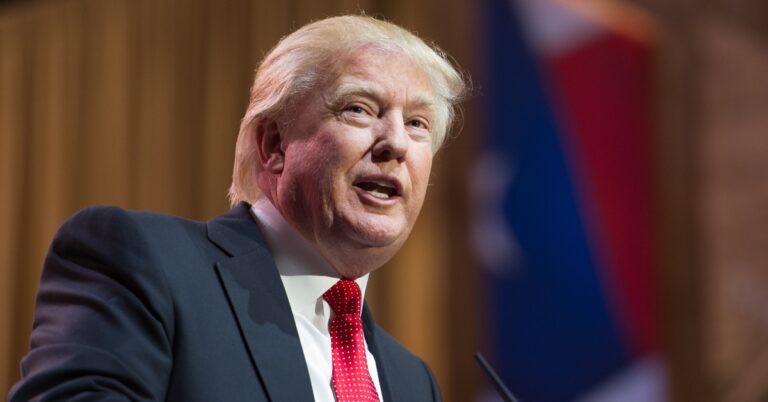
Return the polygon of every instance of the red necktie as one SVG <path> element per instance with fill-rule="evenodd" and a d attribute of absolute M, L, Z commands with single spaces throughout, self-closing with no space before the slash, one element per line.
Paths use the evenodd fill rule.
<path fill-rule="evenodd" d="M 362 401 L 379 402 L 378 393 L 368 370 L 362 325 L 360 314 L 361 308 L 361 292 L 356 282 L 348 279 L 341 279 L 322 296 L 328 303 L 335 313 L 329 323 L 329 331 L 331 335 L 332 357 L 333 364 L 332 369 L 333 384 L 337 402 L 358 402 Z"/>

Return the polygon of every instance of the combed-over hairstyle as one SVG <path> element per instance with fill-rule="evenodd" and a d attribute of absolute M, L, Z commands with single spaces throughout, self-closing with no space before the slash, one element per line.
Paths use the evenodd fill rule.
<path fill-rule="evenodd" d="M 329 18 L 308 24 L 282 39 L 265 57 L 257 69 L 248 107 L 242 120 L 236 145 L 233 178 L 229 193 L 232 206 L 242 201 L 253 203 L 260 193 L 257 183 L 257 177 L 259 166 L 254 127 L 265 117 L 276 119 L 296 101 L 320 82 L 335 60 L 347 52 L 369 45 L 382 49 L 402 52 L 418 65 L 430 78 L 437 105 L 436 117 L 433 127 L 432 149 L 435 153 L 442 145 L 455 117 L 455 106 L 463 95 L 466 85 L 462 76 L 438 47 L 428 45 L 414 34 L 394 24 L 366 16 L 349 15 Z"/>

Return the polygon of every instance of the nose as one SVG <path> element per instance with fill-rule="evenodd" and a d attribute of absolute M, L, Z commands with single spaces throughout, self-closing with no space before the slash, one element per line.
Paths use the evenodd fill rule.
<path fill-rule="evenodd" d="M 374 162 L 385 162 L 395 160 L 401 163 L 405 161 L 408 149 L 409 139 L 402 116 L 397 116 L 393 115 L 381 120 L 381 124 L 376 137 L 376 141 L 372 150 L 372 158 Z"/>

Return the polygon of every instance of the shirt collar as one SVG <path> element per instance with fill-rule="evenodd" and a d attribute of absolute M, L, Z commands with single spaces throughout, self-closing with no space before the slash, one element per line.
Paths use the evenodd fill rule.
<path fill-rule="evenodd" d="M 321 296 L 341 278 L 337 271 L 287 222 L 267 197 L 261 196 L 252 206 L 251 211 L 265 236 L 287 294 L 292 311 L 303 315 L 317 324 L 327 323 L 330 314 L 329 307 Z M 364 298 L 368 278 L 367 274 L 355 280 L 360 289 Z"/>

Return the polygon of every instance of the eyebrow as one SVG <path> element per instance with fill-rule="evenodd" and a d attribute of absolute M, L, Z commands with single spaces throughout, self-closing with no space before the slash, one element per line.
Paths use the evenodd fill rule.
<path fill-rule="evenodd" d="M 329 106 L 337 106 L 345 100 L 354 96 L 359 96 L 373 99 L 381 104 L 385 103 L 386 94 L 384 88 L 374 82 L 368 81 L 354 81 L 341 83 L 331 95 L 327 97 L 326 101 Z M 410 99 L 406 106 L 410 109 L 426 108 L 433 112 L 436 107 L 434 97 L 423 94 L 419 94 Z"/>
<path fill-rule="evenodd" d="M 345 100 L 354 96 L 360 96 L 374 99 L 380 102 L 385 98 L 385 90 L 379 85 L 369 81 L 355 81 L 342 83 L 336 87 L 332 94 L 327 97 L 327 103 L 333 106 L 337 106 Z"/>

